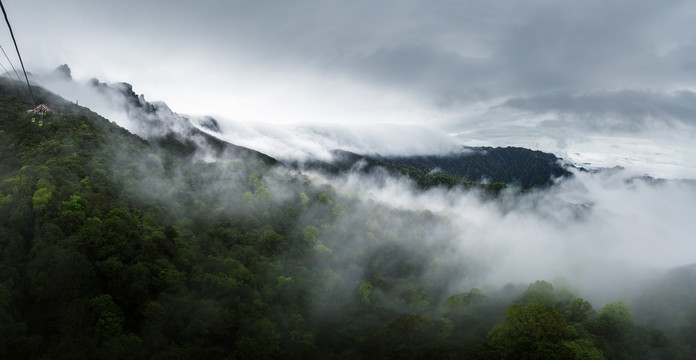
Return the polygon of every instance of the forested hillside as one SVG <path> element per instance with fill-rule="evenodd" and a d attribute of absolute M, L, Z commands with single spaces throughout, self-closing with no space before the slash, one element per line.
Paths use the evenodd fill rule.
<path fill-rule="evenodd" d="M 552 154 L 516 147 L 495 148 L 491 147 L 464 148 L 458 153 L 443 155 L 388 157 L 385 160 L 422 170 L 438 171 L 456 178 L 475 182 L 479 182 L 483 180 L 513 184 L 524 189 L 546 186 L 552 184 L 552 179 L 572 175 L 560 163 L 561 159 Z"/>
<path fill-rule="evenodd" d="M 331 151 L 332 161 L 309 160 L 292 164 L 296 168 L 321 171 L 336 175 L 357 171 L 368 173 L 376 168 L 385 169 L 395 176 L 406 176 L 423 189 L 441 186 L 485 189 L 494 193 L 509 186 L 525 190 L 546 187 L 552 184 L 555 178 L 567 177 L 573 175 L 561 164 L 561 160 L 552 154 L 521 148 L 508 147 L 504 148 L 479 147 L 462 149 L 458 152 L 448 154 L 420 156 L 376 156 L 361 155 L 342 150 Z"/>
<path fill-rule="evenodd" d="M 165 142 L 143 140 L 94 113 L 39 90 L 39 100 L 55 110 L 42 118 L 25 112 L 35 106 L 12 84 L 4 80 L 0 85 L 0 359 L 345 359 L 366 358 L 431 359 L 435 358 L 506 359 L 688 359 L 696 357 L 696 305 L 691 287 L 678 294 L 694 276 L 693 268 L 683 269 L 682 276 L 668 276 L 648 291 L 635 316 L 624 302 L 615 302 L 597 309 L 570 290 L 556 288 L 546 281 L 481 290 L 457 288 L 464 277 L 477 272 L 478 259 L 456 251 L 454 227 L 439 213 L 398 209 L 323 185 L 252 151 L 221 151 L 219 161 L 204 163 L 187 156 L 186 144 L 174 137 Z M 664 308 L 672 308 L 669 319 L 658 321 Z M 677 307 L 669 293 L 680 299 Z"/>

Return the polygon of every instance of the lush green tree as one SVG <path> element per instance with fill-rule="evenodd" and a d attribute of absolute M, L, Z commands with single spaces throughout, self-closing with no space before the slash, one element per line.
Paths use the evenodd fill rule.
<path fill-rule="evenodd" d="M 285 240 L 283 236 L 272 230 L 265 230 L 258 239 L 261 250 L 267 254 L 276 254 L 281 251 L 285 244 Z"/>
<path fill-rule="evenodd" d="M 574 355 L 563 343 L 572 340 L 576 335 L 574 328 L 567 324 L 561 313 L 542 304 L 514 304 L 507 310 L 504 323 L 496 327 L 489 333 L 489 344 L 492 350 L 492 356 L 501 359 L 573 359 Z"/>
<path fill-rule="evenodd" d="M 603 338 L 611 341 L 620 339 L 626 336 L 632 329 L 634 325 L 633 316 L 625 303 L 621 302 L 616 302 L 605 305 L 594 320 L 592 325 L 592 329 L 594 333 L 599 335 Z"/>
<path fill-rule="evenodd" d="M 600 311 L 596 317 L 589 320 L 587 327 L 591 333 L 597 337 L 600 348 L 608 359 L 634 359 L 644 356 L 644 346 L 637 341 L 633 317 L 626 304 L 622 302 L 616 302 L 605 305 Z"/>
<path fill-rule="evenodd" d="M 34 194 L 32 198 L 33 206 L 34 211 L 41 212 L 47 210 L 50 204 L 53 197 L 54 188 L 51 184 L 46 181 L 40 181 L 37 185 L 38 187 Z"/>

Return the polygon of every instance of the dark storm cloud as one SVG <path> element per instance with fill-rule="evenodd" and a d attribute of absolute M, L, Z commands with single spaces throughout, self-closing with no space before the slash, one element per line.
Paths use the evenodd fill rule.
<path fill-rule="evenodd" d="M 373 80 L 401 87 L 410 87 L 435 97 L 438 102 L 447 104 L 453 101 L 472 100 L 482 100 L 489 96 L 486 88 L 481 85 L 487 81 L 485 74 L 491 71 L 490 64 L 483 60 L 464 56 L 453 51 L 434 48 L 427 45 L 413 46 L 387 47 L 379 49 L 369 55 L 353 59 L 353 70 Z"/>
<path fill-rule="evenodd" d="M 256 5 L 241 5 L 234 18 L 263 18 L 263 23 L 246 21 L 232 27 L 246 34 L 254 34 L 254 43 L 245 43 L 268 54 L 283 54 L 269 61 L 295 60 L 303 61 L 319 69 L 348 74 L 355 79 L 388 86 L 438 104 L 474 101 L 491 98 L 557 91 L 585 91 L 609 88 L 671 88 L 695 80 L 694 41 L 688 35 L 695 6 L 683 1 L 657 2 L 644 1 L 524 2 L 443 1 L 436 4 L 419 1 L 352 2 L 348 5 L 329 2 L 320 3 L 303 1 L 299 3 L 275 4 L 279 8 Z"/>
<path fill-rule="evenodd" d="M 502 1 L 353 1 L 349 2 L 304 0 L 292 1 L 202 1 L 194 5 L 185 1 L 139 1 L 103 2 L 75 1 L 58 4 L 35 0 L 30 0 L 16 8 L 43 8 L 49 13 L 63 14 L 59 32 L 70 31 L 60 41 L 83 39 L 90 42 L 107 40 L 120 50 L 131 51 L 148 47 L 181 57 L 204 56 L 207 60 L 223 63 L 244 58 L 263 68 L 286 67 L 290 72 L 308 68 L 318 76 L 348 74 L 351 80 L 389 86 L 394 90 L 439 103 L 466 102 L 498 97 L 521 96 L 560 90 L 573 91 L 609 88 L 673 87 L 696 79 L 695 42 L 689 35 L 696 6 L 687 1 L 538 1 L 524 2 Z M 57 40 L 46 26 L 43 36 L 52 41 Z"/>
<path fill-rule="evenodd" d="M 669 45 L 671 41 L 683 41 L 685 27 L 680 27 L 678 22 L 672 23 L 681 7 L 678 2 L 662 3 L 642 1 L 602 1 L 572 2 L 534 3 L 526 9 L 519 22 L 508 29 L 508 35 L 499 49 L 498 56 L 506 60 L 504 68 L 509 70 L 510 83 L 516 90 L 531 91 L 549 91 L 559 89 L 581 89 L 636 85 L 641 86 L 660 77 L 676 75 L 668 60 L 660 58 L 659 47 Z M 672 79 L 662 79 L 661 84 Z"/>
<path fill-rule="evenodd" d="M 392 86 L 404 91 L 446 102 L 458 99 L 465 102 L 482 98 L 564 90 L 584 90 L 609 87 L 667 87 L 691 76 L 693 40 L 688 37 L 690 4 L 686 2 L 613 1 L 557 2 L 464 2 L 444 1 L 435 4 L 421 1 L 397 2 L 393 1 L 337 3 L 302 1 L 289 3 L 276 3 L 272 6 L 239 4 L 229 5 L 230 22 L 224 27 L 232 37 L 264 54 L 276 54 L 267 61 L 300 61 L 320 69 L 346 73 L 361 80 Z"/>

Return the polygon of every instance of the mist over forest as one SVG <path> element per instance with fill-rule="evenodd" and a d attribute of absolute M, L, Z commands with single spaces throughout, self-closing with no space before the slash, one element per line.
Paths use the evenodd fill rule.
<path fill-rule="evenodd" d="M 626 168 L 586 169 L 554 155 L 521 148 L 462 147 L 455 142 L 440 142 L 441 134 L 409 148 L 398 144 L 414 143 L 421 129 L 391 125 L 368 133 L 355 128 L 307 125 L 295 128 L 253 128 L 262 138 L 216 117 L 179 115 L 162 102 L 149 102 L 128 84 L 73 80 L 67 65 L 48 75 L 33 75 L 38 102 L 47 104 L 53 112 L 42 115 L 26 113 L 34 107 L 20 83 L 0 78 L 1 122 L 0 261 L 0 355 L 9 358 L 231 358 L 235 359 L 314 358 L 429 358 L 690 359 L 696 352 L 696 275 L 693 240 L 696 187 L 694 180 L 657 178 Z M 247 142 L 227 142 L 248 135 Z"/>
<path fill-rule="evenodd" d="M 393 125 L 382 130 L 373 126 L 367 131 L 306 125 L 296 128 L 262 128 L 265 139 L 260 139 L 224 121 L 209 117 L 189 117 L 172 112 L 166 104 L 157 102 L 150 103 L 127 83 L 105 84 L 96 79 L 83 82 L 71 79 L 69 67 L 65 65 L 36 79 L 74 98 L 82 98 L 137 135 L 161 143 L 162 138 L 194 143 L 192 159 L 213 163 L 226 160 L 203 133 L 222 140 L 238 137 L 248 138 L 241 144 L 289 164 L 297 164 L 314 183 L 332 186 L 345 194 L 377 202 L 391 208 L 433 212 L 450 220 L 457 233 L 462 252 L 475 253 L 472 258 L 486 258 L 480 262 L 491 270 L 469 285 L 473 287 L 485 285 L 489 280 L 499 286 L 509 282 L 531 282 L 540 278 L 570 278 L 585 286 L 610 291 L 624 284 L 623 276 L 639 276 L 644 271 L 687 265 L 694 261 L 690 236 L 695 229 L 691 219 L 691 210 L 696 202 L 694 181 L 656 179 L 633 170 L 619 167 L 589 171 L 559 159 L 553 161 L 573 176 L 563 177 L 556 172 L 549 176 L 550 183 L 539 182 L 526 184 L 539 186 L 531 193 L 521 197 L 515 185 L 520 186 L 514 177 L 504 179 L 511 184 L 493 200 L 467 188 L 437 187 L 424 189 L 407 173 L 384 171 L 387 165 L 379 162 L 375 169 L 360 171 L 367 166 L 359 161 L 350 162 L 339 169 L 307 166 L 310 160 L 323 160 L 327 165 L 345 161 L 336 149 L 397 159 L 414 155 L 449 156 L 460 154 L 465 157 L 477 152 L 486 152 L 486 148 L 467 148 L 442 140 L 445 135 L 423 136 L 422 129 Z M 395 153 L 388 150 L 390 136 L 402 143 L 423 143 L 416 149 L 394 143 Z M 475 175 L 474 182 L 487 183 L 501 180 Z M 436 164 L 427 164 L 429 173 L 441 171 Z M 660 239 L 660 247 L 655 247 L 655 239 Z M 414 141 L 417 136 L 426 141 Z M 353 216 L 364 216 L 362 211 Z"/>
<path fill-rule="evenodd" d="M 337 2 L 309 0 L 143 1 L 22 0 L 2 2 L 0 101 L 0 360 L 7 359 L 596 359 L 696 359 L 696 145 L 696 39 L 693 35 L 696 7 L 694 1 L 452 1 L 394 0 Z"/>

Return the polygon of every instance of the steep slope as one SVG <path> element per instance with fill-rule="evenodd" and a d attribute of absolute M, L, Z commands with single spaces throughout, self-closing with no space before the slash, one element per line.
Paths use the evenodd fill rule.
<path fill-rule="evenodd" d="M 35 74 L 30 76 L 32 82 L 58 89 L 77 97 L 81 95 L 100 105 L 106 115 L 118 115 L 126 121 L 124 125 L 133 133 L 146 140 L 171 150 L 178 156 L 208 161 L 220 157 L 238 157 L 255 156 L 270 164 L 278 163 L 275 159 L 259 152 L 223 141 L 200 130 L 193 124 L 194 120 L 199 126 L 212 131 L 219 130 L 219 126 L 214 118 L 210 117 L 193 118 L 173 112 L 164 102 L 148 102 L 142 94 L 136 94 L 130 84 L 123 82 L 107 84 L 93 78 L 84 84 L 73 81 L 69 65 L 61 65 L 53 71 L 43 75 Z M 37 86 L 37 91 L 41 93 L 36 101 L 55 103 L 58 111 L 74 110 L 75 104 L 63 100 Z M 39 101 L 45 98 L 50 100 Z"/>
<path fill-rule="evenodd" d="M 252 310 L 243 308 L 246 301 L 264 306 L 272 301 L 253 284 L 257 277 L 278 277 L 274 270 L 262 270 L 276 265 L 279 250 L 299 220 L 288 204 L 299 204 L 298 196 L 269 204 L 272 194 L 267 187 L 277 170 L 257 152 L 233 149 L 238 156 L 219 164 L 196 163 L 165 146 L 143 140 L 85 108 L 77 106 L 36 87 L 37 99 L 55 111 L 42 116 L 25 113 L 33 107 L 20 84 L 0 79 L 0 305 L 0 358 L 148 358 L 189 351 L 205 358 L 219 358 L 233 353 L 237 329 L 245 329 L 271 315 L 252 316 Z M 281 176 L 288 194 L 303 181 Z M 305 203 L 316 203 L 316 195 L 304 186 L 303 190 L 313 198 Z M 223 325 L 223 319 L 237 319 L 248 318 Z M 246 345 L 263 337 L 251 335 Z M 195 330 L 201 320 L 207 324 Z"/>
<path fill-rule="evenodd" d="M 137 95 L 133 90 L 132 85 L 125 83 L 108 84 L 100 82 L 96 79 L 92 79 L 89 84 L 107 98 L 117 99 L 131 120 L 135 122 L 137 128 L 136 133 L 144 138 L 170 150 L 180 156 L 204 158 L 236 157 L 253 155 L 271 164 L 278 163 L 275 159 L 259 152 L 223 141 L 200 130 L 192 124 L 191 118 L 175 113 L 164 102 L 157 102 L 151 103 L 145 100 L 144 95 Z M 201 125 L 213 130 L 218 128 L 217 120 L 210 117 L 205 117 L 200 120 Z"/>

